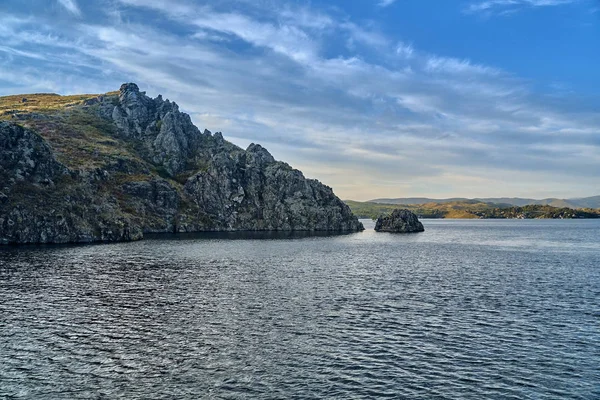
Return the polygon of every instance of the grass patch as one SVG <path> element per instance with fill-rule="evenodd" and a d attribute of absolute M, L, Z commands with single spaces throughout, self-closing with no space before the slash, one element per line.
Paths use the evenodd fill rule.
<path fill-rule="evenodd" d="M 52 93 L 41 93 L 39 94 L 31 94 L 4 96 L 0 97 L 0 119 L 10 119 L 12 113 L 46 113 L 56 111 L 71 106 L 83 104 L 84 101 L 99 96 L 96 94 L 88 94 L 65 96 Z"/>
<path fill-rule="evenodd" d="M 96 114 L 97 104 L 85 108 L 73 107 L 56 113 L 47 119 L 30 119 L 19 121 L 21 125 L 37 132 L 50 144 L 55 153 L 57 160 L 72 169 L 87 170 L 101 168 L 125 160 L 131 160 L 137 163 L 145 163 L 129 146 L 117 137 L 117 131 L 112 121 L 103 118 Z M 58 96 L 62 97 L 74 97 L 72 96 Z"/>

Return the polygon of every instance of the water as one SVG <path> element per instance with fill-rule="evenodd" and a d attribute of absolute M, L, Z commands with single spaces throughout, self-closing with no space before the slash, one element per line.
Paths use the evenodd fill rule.
<path fill-rule="evenodd" d="M 599 399 L 600 391 L 600 221 L 469 221 L 425 220 L 426 233 L 410 235 L 378 234 L 372 231 L 343 236 L 203 235 L 168 240 L 161 238 L 134 243 L 85 246 L 23 247 L 0 250 L 0 398 L 70 399 L 253 398 Z"/>

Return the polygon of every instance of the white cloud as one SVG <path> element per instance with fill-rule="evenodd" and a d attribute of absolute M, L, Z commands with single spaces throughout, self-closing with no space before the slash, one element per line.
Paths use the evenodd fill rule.
<path fill-rule="evenodd" d="M 398 0 L 379 0 L 378 5 L 381 7 L 387 7 L 395 3 Z"/>
<path fill-rule="evenodd" d="M 414 50 L 413 45 L 402 42 L 399 42 L 396 47 L 396 54 L 402 57 L 409 58 L 413 57 Z"/>
<path fill-rule="evenodd" d="M 57 0 L 60 5 L 64 7 L 67 11 L 74 15 L 79 16 L 81 16 L 81 12 L 80 9 L 77 4 L 76 0 Z"/>
<path fill-rule="evenodd" d="M 505 13 L 515 11 L 521 8 L 528 7 L 532 8 L 541 7 L 557 6 L 571 4 L 578 2 L 580 0 L 487 0 L 471 4 L 464 10 L 468 13 L 493 12 L 497 11 Z"/>
<path fill-rule="evenodd" d="M 228 13 L 224 14 L 216 13 L 207 13 L 192 20 L 194 25 L 203 28 L 234 35 L 255 46 L 266 47 L 300 62 L 309 61 L 315 57 L 316 50 L 314 42 L 311 39 L 304 31 L 293 25 L 278 25 L 258 22 L 247 17 L 236 13 Z"/>
<path fill-rule="evenodd" d="M 328 15 L 312 11 L 306 8 L 294 9 L 285 8 L 278 13 L 278 18 L 286 23 L 295 25 L 302 28 L 306 28 L 321 31 L 330 28 L 335 24 L 333 19 Z"/>
<path fill-rule="evenodd" d="M 161 11 L 171 16 L 184 17 L 192 17 L 200 10 L 184 2 L 180 2 L 176 0 L 172 1 L 158 0 L 116 0 L 123 4 L 135 7 L 143 7 Z"/>
<path fill-rule="evenodd" d="M 383 48 L 389 46 L 390 42 L 388 38 L 376 31 L 372 30 L 366 29 L 352 22 L 345 22 L 338 25 L 339 28 L 347 32 L 351 45 L 350 47 L 353 47 L 354 43 L 360 43 L 372 48 Z"/>
<path fill-rule="evenodd" d="M 200 30 L 191 35 L 192 38 L 200 40 L 214 41 L 219 42 L 224 41 L 228 41 L 229 39 L 227 36 L 223 35 L 216 34 L 205 30 Z"/>
<path fill-rule="evenodd" d="M 429 72 L 457 74 L 472 74 L 493 75 L 497 75 L 501 73 L 498 69 L 483 65 L 474 64 L 469 60 L 460 59 L 448 57 L 431 56 L 427 58 L 425 69 Z"/>

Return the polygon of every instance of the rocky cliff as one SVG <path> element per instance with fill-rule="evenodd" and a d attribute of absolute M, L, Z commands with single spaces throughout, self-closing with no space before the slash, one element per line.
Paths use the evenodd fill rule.
<path fill-rule="evenodd" d="M 180 112 L 176 104 L 159 96 L 153 99 L 140 92 L 136 84 L 123 84 L 119 91 L 100 95 L 62 96 L 47 94 L 0 97 L 0 243 L 54 243 L 133 240 L 142 238 L 144 233 L 247 230 L 326 231 L 348 232 L 362 230 L 363 226 L 331 189 L 315 180 L 306 179 L 301 172 L 275 159 L 261 145 L 253 144 L 244 150 L 226 141 L 220 133 L 202 132 L 194 126 L 187 114 Z"/>

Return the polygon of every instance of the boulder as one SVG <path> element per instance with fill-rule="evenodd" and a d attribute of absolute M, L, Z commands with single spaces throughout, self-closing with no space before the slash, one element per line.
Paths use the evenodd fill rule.
<path fill-rule="evenodd" d="M 410 211 L 405 209 L 395 209 L 391 215 L 379 217 L 376 222 L 375 231 L 380 232 L 403 233 L 423 232 L 424 230 L 423 224 L 419 221 L 416 215 Z"/>

